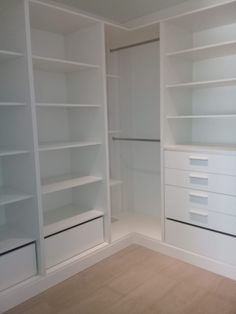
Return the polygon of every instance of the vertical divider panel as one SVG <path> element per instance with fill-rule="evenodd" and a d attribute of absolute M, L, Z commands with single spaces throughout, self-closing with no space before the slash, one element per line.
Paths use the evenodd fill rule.
<path fill-rule="evenodd" d="M 103 134 L 104 142 L 103 144 L 105 148 L 104 151 L 104 163 L 105 177 L 104 177 L 106 189 L 106 204 L 107 210 L 105 214 L 104 221 L 104 229 L 105 241 L 109 242 L 110 244 L 111 240 L 111 205 L 110 190 L 109 181 L 110 183 L 109 174 L 109 162 L 108 139 L 108 122 L 107 101 L 107 97 L 106 70 L 106 55 L 105 32 L 105 24 L 101 22 L 101 50 L 102 66 L 101 66 L 103 81 L 103 90 L 104 108 L 103 112 L 104 120 L 104 127 Z"/>
<path fill-rule="evenodd" d="M 32 120 L 32 132 L 33 136 L 32 143 L 32 149 L 34 157 L 35 175 L 35 187 L 36 197 L 38 208 L 38 214 L 37 216 L 38 224 L 37 254 L 38 269 L 41 276 L 46 274 L 45 262 L 44 239 L 43 218 L 43 214 L 41 192 L 40 169 L 39 161 L 38 136 L 37 128 L 36 109 L 36 105 L 34 87 L 33 67 L 32 58 L 31 37 L 29 7 L 29 0 L 24 0 L 25 10 L 25 22 L 26 38 L 27 52 L 26 54 L 27 58 L 29 90 L 28 97 L 30 105 L 31 114 Z"/>

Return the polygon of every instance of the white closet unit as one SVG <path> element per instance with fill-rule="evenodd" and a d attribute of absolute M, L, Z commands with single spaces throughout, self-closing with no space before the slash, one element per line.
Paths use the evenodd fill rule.
<path fill-rule="evenodd" d="M 155 25 L 143 28 L 136 31 L 128 31 L 118 27 L 106 26 L 107 82 L 109 138 L 111 190 L 112 226 L 112 238 L 114 242 L 132 232 L 137 232 L 157 239 L 161 239 L 161 231 L 160 220 L 161 216 L 160 203 L 160 142 L 160 129 L 159 70 L 159 44 L 157 40 L 159 36 L 159 25 Z"/>
<path fill-rule="evenodd" d="M 38 258 L 38 271 L 41 272 L 42 268 L 42 249 L 41 245 L 42 235 L 40 231 L 40 215 L 38 211 L 38 203 L 35 166 L 34 133 L 30 100 L 30 89 L 28 77 L 28 70 L 25 25 L 24 5 L 22 1 L 1 1 L 0 8 L 0 291 L 4 290 L 21 282 L 37 274 L 36 257 L 36 250 Z"/>
<path fill-rule="evenodd" d="M 235 233 L 235 219 L 236 215 L 235 206 L 235 154 L 236 142 L 235 138 L 236 114 L 236 52 L 235 48 L 236 36 L 236 2 L 232 1 L 226 4 L 180 16 L 161 23 L 161 34 L 163 41 L 161 58 L 162 68 L 162 100 L 164 149 L 165 215 L 165 240 L 172 245 L 231 264 L 236 266 L 236 256 L 232 246 L 236 244 Z"/>
<path fill-rule="evenodd" d="M 35 1 L 30 1 L 30 20 L 32 51 L 32 56 L 38 136 L 38 143 L 44 228 L 46 259 L 46 267 L 48 268 L 59 263 L 109 239 L 109 223 L 107 175 L 105 87 L 105 79 L 103 43 L 103 25 L 97 21 L 57 7 Z"/>

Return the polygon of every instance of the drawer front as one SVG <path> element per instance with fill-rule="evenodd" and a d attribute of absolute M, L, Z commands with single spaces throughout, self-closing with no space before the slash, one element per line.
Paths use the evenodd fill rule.
<path fill-rule="evenodd" d="M 169 244 L 197 254 L 212 258 L 225 263 L 229 264 L 236 265 L 236 250 L 234 249 L 236 246 L 236 238 L 229 236 L 206 230 L 196 227 L 190 226 L 180 223 L 166 220 L 165 225 L 165 238 L 167 243 Z"/>
<path fill-rule="evenodd" d="M 173 169 L 169 169 L 165 168 L 165 184 L 193 189 L 197 189 L 199 190 L 212 192 L 225 194 L 229 195 L 236 196 L 236 177 L 234 176 L 221 175 L 205 173 L 193 172 Z"/>
<path fill-rule="evenodd" d="M 236 235 L 236 197 L 212 193 L 195 190 L 191 190 L 172 186 L 165 186 L 165 216 L 169 218 L 215 230 L 234 235 Z"/>
<path fill-rule="evenodd" d="M 79 254 L 84 251 L 104 242 L 103 222 L 103 218 L 99 218 L 94 220 L 70 229 L 47 238 L 45 240 L 46 264 L 47 268 L 51 267 L 64 261 L 74 256 Z"/>
<path fill-rule="evenodd" d="M 236 156 L 224 155 L 207 154 L 191 152 L 183 152 L 169 151 L 165 151 L 165 167 L 174 169 L 178 169 L 194 171 L 199 172 L 206 172 L 220 174 L 232 175 L 236 175 Z"/>
<path fill-rule="evenodd" d="M 35 247 L 35 244 L 31 244 L 24 247 L 3 255 L 0 258 L 0 291 L 6 289 L 34 276 L 37 272 Z"/>

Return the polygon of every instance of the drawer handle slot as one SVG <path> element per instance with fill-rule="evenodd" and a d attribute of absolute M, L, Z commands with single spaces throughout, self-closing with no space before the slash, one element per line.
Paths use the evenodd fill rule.
<path fill-rule="evenodd" d="M 193 209 L 189 211 L 190 213 L 191 214 L 203 217 L 208 217 L 208 213 L 204 212 L 200 210 L 195 210 Z"/>
<path fill-rule="evenodd" d="M 203 161 L 208 162 L 209 158 L 208 160 L 208 157 L 193 156 L 190 156 L 189 158 L 190 162 L 191 160 L 196 161 Z"/>
<path fill-rule="evenodd" d="M 190 165 L 194 166 L 207 167 L 208 165 L 208 157 L 200 156 L 190 156 L 189 159 Z"/>
<path fill-rule="evenodd" d="M 190 179 L 197 179 L 204 180 L 208 180 L 208 176 L 199 174 L 191 174 L 189 175 Z"/>
<path fill-rule="evenodd" d="M 194 197 L 206 200 L 208 200 L 208 195 L 194 192 L 190 192 L 189 195 L 190 197 Z"/>
<path fill-rule="evenodd" d="M 208 176 L 200 174 L 190 174 L 189 177 L 190 180 L 190 184 L 197 185 L 204 185 L 204 186 L 208 185 Z"/>

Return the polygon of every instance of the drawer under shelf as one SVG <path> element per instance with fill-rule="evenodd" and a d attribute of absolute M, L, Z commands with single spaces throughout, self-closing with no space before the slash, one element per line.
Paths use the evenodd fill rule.
<path fill-rule="evenodd" d="M 232 235 L 236 235 L 236 197 L 213 193 L 170 186 L 165 186 L 165 216 L 168 218 L 202 227 Z"/>
<path fill-rule="evenodd" d="M 102 217 L 86 222 L 79 225 L 45 238 L 45 245 L 46 267 L 48 268 L 52 267 L 77 255 L 83 252 L 104 242 L 103 217 Z"/>

